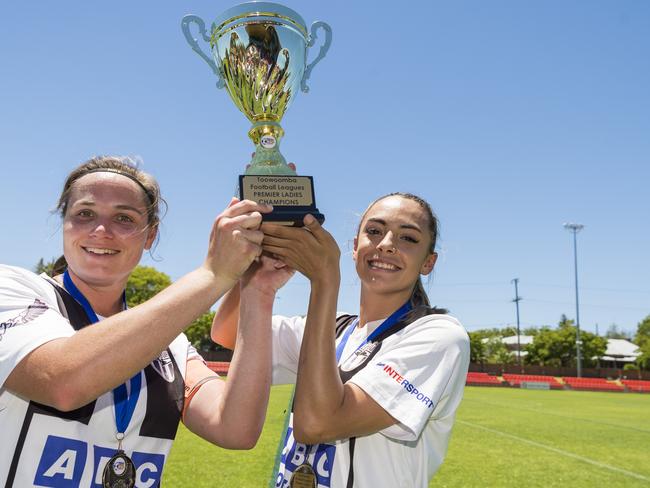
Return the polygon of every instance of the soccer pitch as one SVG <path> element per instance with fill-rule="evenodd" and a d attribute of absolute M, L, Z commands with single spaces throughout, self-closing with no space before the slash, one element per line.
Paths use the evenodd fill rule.
<path fill-rule="evenodd" d="M 446 460 L 431 482 L 429 487 L 650 487 L 650 395 L 615 393 L 525 390 L 510 388 L 466 387 L 463 401 L 459 409 Z M 163 486 L 196 487 L 264 488 L 268 485 L 277 445 L 284 422 L 284 413 L 293 387 L 287 386 L 273 387 L 265 428 L 256 448 L 250 451 L 225 451 L 199 439 L 181 426 L 163 477 Z"/>

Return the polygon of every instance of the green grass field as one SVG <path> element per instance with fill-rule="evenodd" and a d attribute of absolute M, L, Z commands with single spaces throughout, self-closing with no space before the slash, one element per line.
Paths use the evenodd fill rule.
<path fill-rule="evenodd" d="M 650 395 L 567 391 L 543 391 L 502 388 L 467 387 L 458 414 L 446 460 L 431 482 L 429 487 L 650 487 Z M 163 486 L 182 487 L 198 487 L 263 488 L 267 486 L 284 420 L 284 413 L 292 387 L 279 386 L 273 388 L 265 428 L 257 447 L 250 451 L 228 451 L 214 447 L 194 436 L 181 426 L 163 477 Z"/>

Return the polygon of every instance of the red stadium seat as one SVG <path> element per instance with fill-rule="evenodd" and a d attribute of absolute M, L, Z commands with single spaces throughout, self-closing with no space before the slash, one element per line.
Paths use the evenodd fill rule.
<path fill-rule="evenodd" d="M 646 392 L 650 393 L 650 381 L 640 380 L 621 380 L 621 381 L 629 391 L 640 392 Z"/>
<path fill-rule="evenodd" d="M 498 377 L 489 375 L 487 373 L 477 372 L 468 372 L 466 381 L 466 385 L 475 386 L 504 386 Z"/>
<path fill-rule="evenodd" d="M 616 391 L 621 392 L 625 391 L 625 388 L 619 384 L 607 380 L 603 378 L 587 378 L 567 377 L 563 377 L 563 379 L 572 389 L 577 390 L 602 391 Z"/>
<path fill-rule="evenodd" d="M 230 363 L 229 362 L 207 361 L 207 365 L 210 369 L 216 373 L 221 376 L 225 376 L 227 375 Z"/>
<path fill-rule="evenodd" d="M 507 373 L 503 374 L 503 378 L 511 385 L 515 387 L 520 387 L 522 382 L 538 382 L 545 383 L 549 384 L 549 387 L 553 389 L 563 389 L 563 385 L 561 384 L 552 376 L 538 375 L 514 374 Z"/>

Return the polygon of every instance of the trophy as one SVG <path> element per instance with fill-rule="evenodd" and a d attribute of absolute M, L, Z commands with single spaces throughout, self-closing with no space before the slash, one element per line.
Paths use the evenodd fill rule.
<path fill-rule="evenodd" d="M 304 215 L 311 213 L 321 224 L 325 217 L 316 208 L 312 176 L 299 176 L 286 162 L 279 149 L 279 142 L 284 133 L 280 121 L 299 88 L 308 93 L 307 81 L 313 68 L 326 54 L 331 43 L 331 28 L 324 22 L 314 22 L 309 32 L 303 19 L 298 13 L 282 5 L 266 2 L 248 2 L 228 9 L 214 21 L 208 34 L 203 20 L 195 15 L 186 15 L 182 20 L 182 30 L 189 45 L 210 67 L 217 77 L 217 88 L 225 87 L 234 103 L 246 116 L 252 124 L 248 134 L 255 145 L 254 156 L 244 175 L 239 175 L 239 190 L 240 198 L 274 205 L 273 213 L 263 215 L 264 220 L 289 225 L 302 225 Z M 315 44 L 318 28 L 324 31 L 325 39 L 317 56 L 307 65 L 307 50 Z M 210 47 L 211 57 L 202 50 L 190 30 L 192 24 L 196 24 L 200 35 Z"/>

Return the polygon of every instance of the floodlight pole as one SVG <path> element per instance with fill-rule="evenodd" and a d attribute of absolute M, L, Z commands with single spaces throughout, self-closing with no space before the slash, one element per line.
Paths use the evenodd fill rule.
<path fill-rule="evenodd" d="M 579 305 L 578 284 L 577 244 L 577 233 L 581 231 L 584 227 L 584 225 L 575 223 L 565 223 L 563 227 L 573 233 L 574 255 L 575 292 L 576 314 L 576 343 L 577 365 L 577 376 L 582 377 L 581 343 L 580 334 Z"/>
<path fill-rule="evenodd" d="M 516 304 L 517 329 L 517 352 L 518 364 L 520 371 L 522 367 L 521 362 L 521 355 L 520 332 L 520 323 L 519 306 L 519 302 L 521 299 L 518 294 L 518 283 L 519 279 L 516 278 L 510 281 L 514 283 L 515 289 L 515 299 L 511 300 Z"/>

